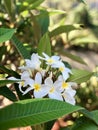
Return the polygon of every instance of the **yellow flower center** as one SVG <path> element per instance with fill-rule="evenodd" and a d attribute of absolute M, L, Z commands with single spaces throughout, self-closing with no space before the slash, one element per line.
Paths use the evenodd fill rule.
<path fill-rule="evenodd" d="M 55 61 L 54 60 L 50 58 L 51 59 L 49 59 L 46 61 L 51 64 Z"/>
<path fill-rule="evenodd" d="M 55 87 L 52 87 L 49 92 L 52 93 L 53 93 L 55 89 L 53 88 Z"/>
<path fill-rule="evenodd" d="M 41 88 L 40 84 L 34 84 L 34 89 L 37 91 L 39 91 Z"/>
<path fill-rule="evenodd" d="M 24 81 L 21 81 L 21 86 L 24 86 Z"/>
<path fill-rule="evenodd" d="M 64 82 L 62 84 L 62 88 L 65 89 L 68 87 L 68 83 Z"/>
<path fill-rule="evenodd" d="M 62 73 L 64 71 L 64 67 L 60 67 L 59 69 Z"/>

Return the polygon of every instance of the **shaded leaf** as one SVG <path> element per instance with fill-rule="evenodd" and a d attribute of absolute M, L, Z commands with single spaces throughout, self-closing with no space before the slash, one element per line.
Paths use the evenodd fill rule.
<path fill-rule="evenodd" d="M 73 25 L 63 25 L 58 27 L 50 32 L 49 31 L 49 36 L 52 37 L 53 37 L 62 33 L 69 33 L 70 31 L 77 30 L 81 29 L 81 25 L 79 24 L 75 25 L 77 24 Z"/>
<path fill-rule="evenodd" d="M 40 124 L 48 121 L 53 120 L 60 117 L 81 109 L 84 109 L 78 106 L 74 106 L 65 102 L 60 101 L 52 99 L 30 99 L 28 100 L 19 101 L 0 110 L 0 127 L 2 130 L 5 129 L 15 127 L 25 126 L 32 125 Z"/>
<path fill-rule="evenodd" d="M 91 112 L 93 114 L 93 118 L 97 125 L 98 125 L 98 110 L 95 110 Z"/>
<path fill-rule="evenodd" d="M 81 117 L 80 118 L 79 117 L 75 123 L 75 125 L 70 129 L 73 130 L 98 130 L 98 126 L 95 124 L 93 124 L 95 123 L 85 117 Z"/>
<path fill-rule="evenodd" d="M 2 43 L 10 39 L 11 39 L 12 35 L 14 34 L 16 30 L 14 29 L 1 28 L 0 29 L 0 43 Z"/>
<path fill-rule="evenodd" d="M 0 80 L 0 87 L 4 86 L 8 84 L 19 82 L 22 80 Z"/>
<path fill-rule="evenodd" d="M 43 52 L 49 55 L 50 57 L 51 55 L 51 46 L 49 37 L 47 33 L 45 33 L 42 38 L 41 38 L 39 43 L 38 46 L 38 53 L 41 57 L 42 56 L 42 52 Z"/>
<path fill-rule="evenodd" d="M 15 95 L 8 87 L 4 86 L 2 87 L 0 87 L 0 95 L 2 95 L 12 101 L 17 101 L 17 99 Z"/>
<path fill-rule="evenodd" d="M 9 75 L 9 76 L 13 76 L 17 78 L 20 78 L 20 76 L 16 71 L 10 70 L 2 65 L 0 65 L 0 73 L 5 73 Z"/>
<path fill-rule="evenodd" d="M 21 56 L 25 59 L 31 58 L 30 57 L 30 53 L 23 45 L 14 35 L 12 38 L 13 39 L 11 39 L 16 48 Z"/>
<path fill-rule="evenodd" d="M 59 49 L 56 50 L 56 51 L 65 56 L 75 61 L 76 62 L 86 65 L 85 61 L 80 57 L 72 54 L 61 48 Z"/>
<path fill-rule="evenodd" d="M 69 81 L 79 83 L 85 82 L 85 81 L 89 80 L 89 79 L 93 74 L 94 73 L 84 70 L 76 69 L 72 69 L 72 74 L 68 80 Z"/>

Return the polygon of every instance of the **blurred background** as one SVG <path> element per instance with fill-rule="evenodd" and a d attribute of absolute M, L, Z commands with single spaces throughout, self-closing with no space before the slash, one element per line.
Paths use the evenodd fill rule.
<path fill-rule="evenodd" d="M 90 80 L 79 85 L 79 87 L 77 90 L 76 100 L 78 105 L 80 105 L 90 110 L 98 109 L 98 53 L 98 0 L 84 0 L 84 4 L 81 0 L 54 0 L 56 1 L 50 0 L 42 1 L 37 3 L 36 1 L 32 0 L 0 0 L 0 28 L 15 28 L 17 29 L 15 35 L 19 40 L 20 44 L 22 44 L 26 49 L 30 51 L 30 53 L 38 51 L 37 50 L 38 43 L 43 34 L 48 31 L 50 35 L 49 35 L 51 40 L 52 52 L 54 52 L 62 56 L 64 60 L 68 62 L 72 67 L 73 68 L 85 69 L 90 71 L 95 72 L 96 75 L 91 77 Z M 19 72 L 18 67 L 22 65 L 23 65 L 24 61 L 20 55 L 19 54 L 16 47 L 15 46 L 12 41 L 6 41 L 8 42 L 0 43 L 0 65 L 2 65 L 8 68 L 16 71 Z M 0 101 L 4 101 L 0 103 L 2 105 L 7 105 L 8 100 L 1 96 Z M 79 61 L 79 57 L 85 61 L 87 65 L 80 64 L 80 62 L 75 61 Z M 79 56 L 77 60 L 74 60 L 74 58 L 70 58 L 70 54 L 77 56 Z M 52 31 L 61 26 L 60 30 L 55 33 Z M 5 74 L 1 73 L 0 76 L 1 78 L 5 77 Z M 68 53 L 62 53 L 63 51 Z M 65 30 L 62 29 L 65 28 Z"/>

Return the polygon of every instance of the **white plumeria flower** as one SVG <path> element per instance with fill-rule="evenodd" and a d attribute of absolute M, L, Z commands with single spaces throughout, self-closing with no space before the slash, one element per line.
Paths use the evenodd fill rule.
<path fill-rule="evenodd" d="M 46 61 L 46 64 L 50 65 L 55 64 L 59 59 L 60 61 L 60 57 L 58 56 L 51 56 L 51 57 L 47 55 L 47 54 L 43 52 L 42 55 L 43 53 L 44 58 L 40 57 L 40 59 L 42 59 Z"/>
<path fill-rule="evenodd" d="M 35 80 L 31 79 L 29 79 L 29 86 L 31 86 L 27 88 L 23 93 L 23 95 L 24 95 L 29 92 L 29 91 L 34 90 L 34 97 L 37 98 L 41 98 L 45 96 L 46 94 L 47 96 L 47 90 L 44 88 L 47 87 L 43 84 L 42 83 L 42 76 L 38 71 L 35 76 Z"/>
<path fill-rule="evenodd" d="M 65 66 L 63 62 L 62 61 L 58 61 L 58 62 L 55 63 L 57 64 L 53 64 L 52 67 L 54 68 L 58 68 L 61 73 L 62 73 L 64 80 L 67 80 L 69 78 L 69 74 L 71 74 L 72 73 L 70 69 L 66 67 Z"/>
<path fill-rule="evenodd" d="M 31 74 L 34 69 L 37 70 L 41 69 L 40 68 L 41 60 L 40 62 L 38 54 L 33 53 L 31 56 L 31 60 L 27 59 L 25 60 L 26 64 L 26 66 L 22 66 L 18 68 L 22 70 L 25 71 L 23 70 L 28 70 L 30 74 Z"/>
<path fill-rule="evenodd" d="M 76 83 L 74 82 L 67 82 L 64 80 L 62 75 L 61 74 L 58 78 L 58 82 L 59 81 L 61 86 L 59 90 L 62 92 L 63 99 L 67 102 L 74 105 L 75 104 L 75 100 L 74 95 L 75 97 L 76 92 L 77 91 L 73 90 L 72 86 L 76 85 Z"/>
<path fill-rule="evenodd" d="M 23 92 L 22 87 L 26 87 L 29 83 L 30 76 L 28 72 L 29 71 L 25 71 L 21 74 L 21 78 L 19 79 L 18 79 L 14 77 L 11 77 L 7 79 L 14 80 L 20 80 L 22 81 L 18 82 L 19 86 L 19 89 L 23 94 L 24 90 Z"/>
<path fill-rule="evenodd" d="M 63 100 L 63 99 L 61 95 L 61 92 L 59 91 L 60 83 L 58 80 L 53 83 L 52 79 L 49 77 L 45 79 L 45 86 L 47 86 L 46 89 L 47 89 L 49 98 L 60 100 L 64 101 Z"/>
<path fill-rule="evenodd" d="M 61 75 L 58 77 L 58 80 L 61 84 L 60 90 L 61 92 L 65 91 L 69 93 L 70 93 L 71 96 L 75 96 L 76 92 L 77 91 L 73 89 L 72 86 L 76 85 L 74 86 L 78 85 L 74 82 L 66 82 Z"/>

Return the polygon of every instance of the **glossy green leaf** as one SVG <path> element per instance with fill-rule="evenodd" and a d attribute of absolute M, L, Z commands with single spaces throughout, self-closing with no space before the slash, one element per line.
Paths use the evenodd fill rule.
<path fill-rule="evenodd" d="M 2 95 L 10 100 L 15 102 L 16 101 L 17 101 L 16 95 L 7 87 L 5 86 L 1 87 L 0 88 L 0 95 Z"/>
<path fill-rule="evenodd" d="M 11 39 L 16 48 L 21 56 L 25 59 L 31 58 L 30 57 L 30 53 L 23 45 L 14 35 L 12 38 L 13 39 Z"/>
<path fill-rule="evenodd" d="M 2 43 L 10 39 L 11 39 L 11 38 L 15 32 L 17 30 L 13 29 L 1 28 L 0 29 L 0 43 Z"/>
<path fill-rule="evenodd" d="M 93 73 L 85 70 L 75 69 L 73 69 L 72 72 L 72 74 L 68 80 L 69 81 L 73 82 L 80 83 L 84 82 L 90 79 L 90 78 L 93 74 Z"/>
<path fill-rule="evenodd" d="M 77 30 L 81 29 L 81 25 L 79 24 L 75 25 L 63 25 L 58 27 L 50 32 L 49 35 L 51 37 L 53 37 L 62 33 L 69 33 L 70 31 Z"/>
<path fill-rule="evenodd" d="M 41 38 L 39 43 L 38 46 L 38 53 L 41 57 L 42 56 L 42 52 L 44 52 L 50 56 L 51 56 L 51 46 L 49 37 L 47 33 L 45 33 L 42 38 Z"/>
<path fill-rule="evenodd" d="M 8 84 L 19 82 L 22 80 L 0 80 L 0 87 L 4 86 Z"/>
<path fill-rule="evenodd" d="M 56 119 L 64 115 L 66 115 L 73 112 L 81 109 L 84 109 L 78 106 L 74 106 L 65 102 L 60 101 L 52 99 L 30 99 L 28 100 L 19 101 L 7 107 L 0 110 L 0 128 L 3 130 L 8 128 L 24 126 L 33 125 L 42 124 L 40 123 L 48 122 L 48 121 Z"/>

